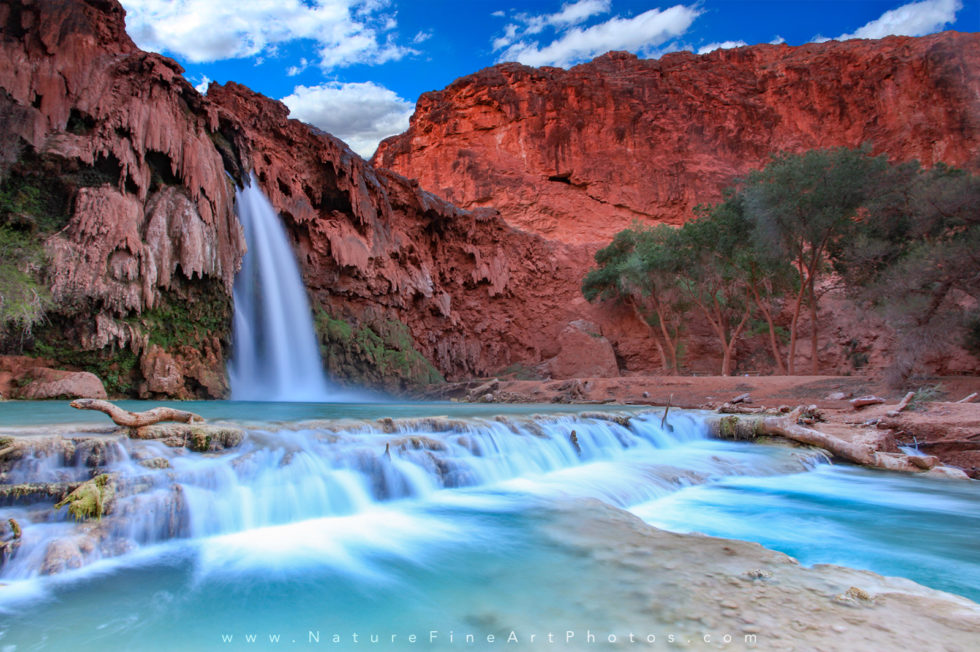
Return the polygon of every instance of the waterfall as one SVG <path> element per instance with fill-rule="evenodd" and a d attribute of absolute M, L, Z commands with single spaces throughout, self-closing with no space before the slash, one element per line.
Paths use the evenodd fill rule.
<path fill-rule="evenodd" d="M 248 249 L 234 284 L 233 358 L 228 368 L 233 400 L 260 401 L 300 401 L 321 402 L 330 399 L 331 389 L 324 376 L 308 300 L 296 260 L 279 217 L 253 177 L 250 185 L 237 191 L 236 202 Z"/>

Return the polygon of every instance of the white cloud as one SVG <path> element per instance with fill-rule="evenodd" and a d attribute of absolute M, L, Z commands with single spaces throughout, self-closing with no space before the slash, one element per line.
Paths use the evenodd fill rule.
<path fill-rule="evenodd" d="M 433 33 L 431 31 L 427 32 L 423 31 L 420 31 L 413 37 L 412 42 L 415 44 L 420 44 L 428 40 L 432 37 Z"/>
<path fill-rule="evenodd" d="M 886 12 L 877 19 L 869 22 L 852 33 L 839 35 L 838 40 L 859 38 L 866 39 L 876 39 L 891 35 L 920 36 L 942 30 L 947 25 L 955 22 L 957 13 L 962 7 L 961 0 L 925 0 L 906 4 Z"/>
<path fill-rule="evenodd" d="M 194 86 L 195 90 L 202 94 L 206 94 L 209 85 L 212 80 L 205 75 L 202 75 L 201 80 L 198 84 Z"/>
<path fill-rule="evenodd" d="M 716 42 L 705 45 L 701 47 L 697 50 L 697 54 L 702 55 L 718 49 L 730 49 L 749 45 L 744 41 L 739 40 L 737 41 L 732 41 Z"/>
<path fill-rule="evenodd" d="M 493 12 L 492 11 L 491 16 L 498 17 L 503 17 L 505 16 L 505 12 L 501 10 L 497 10 Z"/>
<path fill-rule="evenodd" d="M 258 56 L 275 56 L 276 45 L 299 39 L 309 39 L 317 43 L 321 67 L 330 68 L 359 63 L 378 63 L 401 58 L 415 51 L 396 45 L 390 37 L 382 42 L 378 33 L 393 28 L 394 18 L 380 13 L 388 3 L 374 0 L 158 0 L 121 0 L 127 12 L 127 32 L 141 48 L 178 55 L 195 63 Z"/>
<path fill-rule="evenodd" d="M 282 102 L 290 109 L 290 117 L 307 122 L 342 139 L 356 152 L 365 158 L 369 158 L 383 138 L 403 132 L 408 128 L 414 104 L 402 98 L 392 90 L 370 82 L 348 83 L 329 82 L 313 86 L 297 86 L 289 96 L 282 98 Z"/>
<path fill-rule="evenodd" d="M 780 45 L 785 43 L 786 42 L 784 38 L 779 35 L 776 35 L 769 43 L 769 44 L 774 45 Z"/>
<path fill-rule="evenodd" d="M 565 31 L 557 38 L 543 47 L 536 41 L 522 40 L 512 44 L 499 56 L 498 61 L 518 61 L 527 65 L 540 66 L 544 65 L 567 66 L 590 59 L 609 50 L 627 50 L 646 55 L 665 42 L 685 33 L 701 11 L 697 6 L 676 5 L 665 10 L 652 9 L 630 18 L 615 17 L 587 28 L 575 27 Z"/>
<path fill-rule="evenodd" d="M 305 58 L 301 58 L 297 65 L 291 66 L 286 71 L 287 76 L 294 76 L 298 75 L 304 71 L 309 65 L 309 61 Z"/>
<path fill-rule="evenodd" d="M 547 20 L 550 24 L 558 26 L 579 24 L 592 16 L 608 12 L 610 8 L 610 0 L 581 0 L 578 2 L 563 5 L 561 11 L 547 17 Z"/>
<path fill-rule="evenodd" d="M 541 33 L 546 28 L 550 27 L 560 30 L 583 22 L 593 16 L 608 12 L 610 7 L 610 0 L 580 0 L 577 2 L 564 4 L 559 12 L 551 14 L 533 15 L 525 13 L 521 13 L 514 16 L 514 20 L 522 24 L 508 24 L 502 37 L 494 39 L 493 44 L 494 51 L 513 44 L 517 39 Z"/>

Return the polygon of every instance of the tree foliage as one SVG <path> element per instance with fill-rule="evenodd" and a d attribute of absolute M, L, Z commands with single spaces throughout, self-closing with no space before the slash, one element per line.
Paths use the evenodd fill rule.
<path fill-rule="evenodd" d="M 927 170 L 914 163 L 892 164 L 866 147 L 856 149 L 841 148 L 775 156 L 766 167 L 740 180 L 717 205 L 697 208 L 695 219 L 678 228 L 632 226 L 596 255 L 597 266 L 584 280 L 583 291 L 589 301 L 615 300 L 631 304 L 655 331 L 666 323 L 668 328 L 654 335 L 666 367 L 677 368 L 667 354 L 678 347 L 677 337 L 690 310 L 697 310 L 711 326 L 722 349 L 722 374 L 731 373 L 736 346 L 753 317 L 765 322 L 777 371 L 794 373 L 802 309 L 809 308 L 812 372 L 817 373 L 817 321 L 821 282 L 834 274 L 845 282 L 849 294 L 863 305 L 878 309 L 904 340 L 899 349 L 913 360 L 958 333 L 966 346 L 976 346 L 980 325 L 980 177 L 939 164 Z M 788 308 L 789 350 L 783 355 L 777 322 Z M 906 374 L 915 364 L 904 362 Z"/>

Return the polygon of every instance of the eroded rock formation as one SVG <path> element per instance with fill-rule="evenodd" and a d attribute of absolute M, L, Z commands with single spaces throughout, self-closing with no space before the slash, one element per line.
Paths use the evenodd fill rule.
<path fill-rule="evenodd" d="M 182 68 L 168 58 L 138 50 L 125 33 L 123 8 L 109 0 L 14 0 L 0 4 L 0 171 L 9 197 L 42 198 L 34 203 L 24 200 L 6 210 L 30 213 L 20 221 L 41 226 L 32 235 L 43 240 L 49 263 L 42 275 L 55 306 L 48 326 L 33 334 L 42 353 L 62 362 L 97 368 L 117 379 L 116 392 L 138 379 L 138 364 L 155 340 L 167 340 L 181 377 L 162 393 L 180 396 L 221 394 L 225 388 L 198 370 L 202 363 L 222 365 L 222 342 L 227 332 L 200 332 L 182 342 L 191 346 L 179 351 L 160 331 L 190 325 L 180 321 L 186 303 L 211 303 L 204 309 L 230 319 L 230 302 L 226 300 L 245 245 L 233 209 L 233 187 L 226 173 L 227 121 L 182 78 Z M 206 357 L 217 348 L 216 360 Z M 143 385 L 144 394 L 156 391 Z"/>
<path fill-rule="evenodd" d="M 50 289 L 54 304 L 49 324 L 27 337 L 26 351 L 109 377 L 109 392 L 159 396 L 222 396 L 226 391 L 224 368 L 231 314 L 230 288 L 245 245 L 234 212 L 234 184 L 254 174 L 281 214 L 295 244 L 314 305 L 328 364 L 336 374 L 393 389 L 436 379 L 490 374 L 510 365 L 534 364 L 559 354 L 558 334 L 585 303 L 577 291 L 586 252 L 509 228 L 493 210 L 463 211 L 390 171 L 377 171 L 335 138 L 288 118 L 285 106 L 234 84 L 211 87 L 208 98 L 197 94 L 171 59 L 139 51 L 125 34 L 123 9 L 110 0 L 40 2 L 17 0 L 0 6 L 2 72 L 0 78 L 1 180 L 11 188 L 34 188 L 61 201 L 55 227 L 40 231 L 50 263 L 39 279 Z"/>
<path fill-rule="evenodd" d="M 328 352 L 327 362 L 353 362 L 353 373 L 370 373 L 366 366 L 389 367 L 389 379 L 374 379 L 394 388 L 423 369 L 413 370 L 410 349 L 416 349 L 449 379 L 491 374 L 516 363 L 532 364 L 558 354 L 557 335 L 585 304 L 577 286 L 588 252 L 507 227 L 494 210 L 464 211 L 421 189 L 418 184 L 386 170 L 377 170 L 335 138 L 289 118 L 286 107 L 236 84 L 211 85 L 207 98 L 248 127 L 246 131 L 256 177 L 283 218 L 298 250 L 304 276 L 319 314 L 320 340 L 337 344 L 346 339 L 349 349 Z M 386 350 L 373 356 L 371 340 Z M 361 359 L 349 347 L 360 347 Z M 398 344 L 407 333 L 412 341 Z M 331 330 L 341 331 L 331 340 Z"/>
<path fill-rule="evenodd" d="M 422 186 L 465 208 L 495 206 L 509 224 L 567 242 L 606 242 L 634 220 L 678 224 L 692 218 L 695 205 L 716 201 L 735 177 L 762 167 L 772 153 L 871 143 L 874 149 L 901 160 L 917 159 L 924 164 L 980 165 L 980 35 L 948 32 L 920 38 L 895 37 L 791 46 L 761 45 L 714 52 L 700 56 L 685 52 L 667 54 L 657 60 L 640 60 L 628 53 L 612 52 L 568 70 L 504 63 L 461 78 L 443 90 L 422 95 L 407 132 L 381 142 L 374 163 L 419 180 Z"/>

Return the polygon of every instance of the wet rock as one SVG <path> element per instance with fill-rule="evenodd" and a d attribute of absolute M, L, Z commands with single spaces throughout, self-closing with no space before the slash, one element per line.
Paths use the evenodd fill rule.
<path fill-rule="evenodd" d="M 160 457 L 151 458 L 140 460 L 138 463 L 142 466 L 149 469 L 166 469 L 171 468 L 171 464 L 166 458 Z"/>
<path fill-rule="evenodd" d="M 81 549 L 79 541 L 80 537 L 56 539 L 47 545 L 39 571 L 43 575 L 51 575 L 63 572 L 67 570 L 80 568 L 83 564 L 85 556 Z"/>
<path fill-rule="evenodd" d="M 214 424 L 194 424 L 161 423 L 134 429 L 132 434 L 133 438 L 158 440 L 170 447 L 175 448 L 185 447 L 196 452 L 217 452 L 236 447 L 244 440 L 245 434 L 243 430 L 234 427 Z"/>

